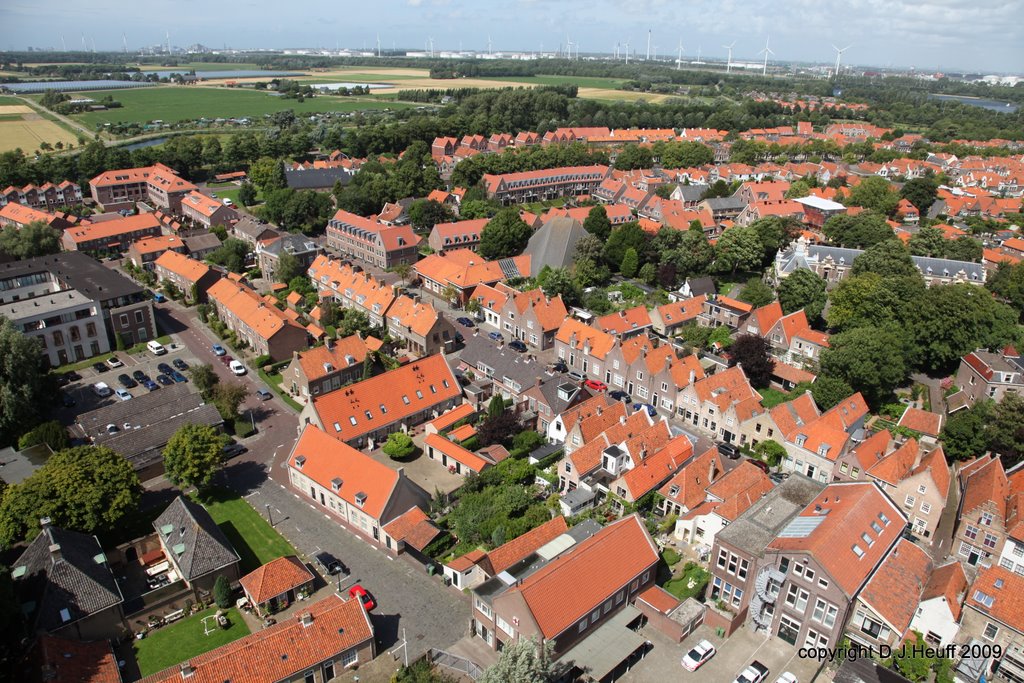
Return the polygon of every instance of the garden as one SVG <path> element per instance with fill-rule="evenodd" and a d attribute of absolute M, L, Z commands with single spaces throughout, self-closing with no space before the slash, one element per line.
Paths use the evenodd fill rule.
<path fill-rule="evenodd" d="M 203 504 L 214 520 L 225 534 L 241 558 L 240 570 L 243 575 L 276 558 L 296 554 L 295 549 L 251 506 L 243 499 L 233 492 L 223 489 L 213 489 L 198 502 Z"/>
<path fill-rule="evenodd" d="M 237 609 L 231 608 L 225 610 L 228 624 L 226 628 L 219 626 L 216 619 L 218 608 L 214 606 L 181 619 L 177 622 L 147 633 L 146 637 L 134 643 L 135 656 L 142 676 L 147 676 L 249 635 L 250 631 Z"/>

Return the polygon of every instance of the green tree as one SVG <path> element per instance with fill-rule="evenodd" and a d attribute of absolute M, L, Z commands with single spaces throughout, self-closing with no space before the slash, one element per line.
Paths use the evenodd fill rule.
<path fill-rule="evenodd" d="M 899 195 L 893 190 L 888 180 L 879 176 L 870 176 L 862 180 L 860 184 L 852 188 L 847 201 L 849 205 L 858 206 L 875 211 L 880 214 L 890 216 L 894 214 L 900 199 Z"/>
<path fill-rule="evenodd" d="M 865 249 L 877 244 L 895 239 L 895 234 L 882 215 L 868 212 L 856 216 L 844 215 L 833 216 L 826 221 L 822 229 L 823 234 L 833 243 L 848 248 Z"/>
<path fill-rule="evenodd" d="M 869 247 L 861 254 L 855 258 L 851 270 L 851 275 L 858 275 L 868 272 L 876 273 L 884 277 L 905 276 L 921 278 L 921 276 L 908 251 L 901 242 L 894 239 L 877 243 Z"/>
<path fill-rule="evenodd" d="M 241 273 L 245 271 L 245 267 L 246 259 L 250 251 L 250 246 L 244 241 L 234 238 L 228 238 L 222 245 L 212 252 L 206 258 L 207 261 L 214 264 L 223 266 L 232 272 Z"/>
<path fill-rule="evenodd" d="M 911 179 L 904 184 L 900 191 L 900 196 L 906 199 L 916 207 L 922 216 L 926 214 L 937 198 L 937 192 L 939 184 L 933 175 L 928 175 L 923 177 Z"/>
<path fill-rule="evenodd" d="M 198 364 L 190 367 L 188 371 L 191 377 L 193 384 L 206 401 L 212 400 L 214 394 L 214 390 L 221 380 L 210 364 Z"/>
<path fill-rule="evenodd" d="M 608 266 L 614 270 L 619 269 L 628 250 L 632 248 L 636 250 L 640 261 L 645 260 L 641 257 L 646 251 L 647 235 L 637 222 L 629 222 L 614 228 L 604 245 L 604 259 Z"/>
<path fill-rule="evenodd" d="M 8 226 L 0 230 L 0 252 L 18 260 L 58 253 L 61 249 L 61 233 L 42 221 L 33 221 L 21 227 Z"/>
<path fill-rule="evenodd" d="M 1003 399 L 996 405 L 991 419 L 986 426 L 988 437 L 989 446 L 993 452 L 998 453 L 1002 458 L 1006 469 L 1016 466 L 1024 457 L 1024 399 L 1019 394 L 1007 392 Z"/>
<path fill-rule="evenodd" d="M 0 317 L 0 444 L 13 444 L 18 435 L 37 424 L 44 415 L 56 394 L 56 387 L 47 370 L 45 358 L 41 353 L 42 349 L 39 339 L 25 336 L 7 319 Z"/>
<path fill-rule="evenodd" d="M 821 411 L 827 411 L 855 392 L 848 382 L 838 377 L 819 376 L 810 388 L 811 392 L 816 404 Z"/>
<path fill-rule="evenodd" d="M 605 207 L 599 204 L 593 207 L 584 221 L 583 226 L 587 232 L 603 242 L 609 238 L 612 230 L 612 226 Z"/>
<path fill-rule="evenodd" d="M 177 430 L 169 440 L 163 451 L 165 469 L 168 480 L 184 489 L 194 486 L 200 490 L 205 490 L 210 484 L 223 463 L 224 437 L 213 428 L 207 425 L 186 424 Z"/>
<path fill-rule="evenodd" d="M 986 283 L 986 288 L 995 294 L 998 298 L 1014 307 L 1024 321 L 1024 264 L 1011 264 L 1004 262 L 999 264 L 995 274 L 989 277 Z"/>
<path fill-rule="evenodd" d="M 657 275 L 657 269 L 653 263 L 649 262 L 643 265 L 639 270 L 637 276 L 644 283 L 652 286 L 656 284 L 658 280 Z"/>
<path fill-rule="evenodd" d="M 708 240 L 700 225 L 696 229 L 692 227 L 683 234 L 679 247 L 668 254 L 663 255 L 663 264 L 666 260 L 673 263 L 676 267 L 676 275 L 678 279 L 702 275 L 709 271 L 715 258 L 715 250 Z"/>
<path fill-rule="evenodd" d="M 412 456 L 418 450 L 411 437 L 402 432 L 395 432 L 388 435 L 387 439 L 382 449 L 384 453 L 394 460 L 404 460 Z"/>
<path fill-rule="evenodd" d="M 479 248 L 479 252 L 482 257 L 491 260 L 510 257 L 520 254 L 526 246 L 532 233 L 530 227 L 520 219 L 518 212 L 515 208 L 509 207 L 498 212 L 487 224 L 481 232 Z"/>
<path fill-rule="evenodd" d="M 31 540 L 39 532 L 39 518 L 48 517 L 55 526 L 87 533 L 95 533 L 114 529 L 124 516 L 137 510 L 141 493 L 141 485 L 131 465 L 125 458 L 106 447 L 79 446 L 55 452 L 42 467 L 22 482 L 5 489 L 0 505 L 0 546 L 7 547 L 21 539 Z"/>
<path fill-rule="evenodd" d="M 953 240 L 947 240 L 945 246 L 945 257 L 954 260 L 973 262 L 979 262 L 982 260 L 983 252 L 982 244 L 975 238 L 966 235 L 962 235 Z"/>
<path fill-rule="evenodd" d="M 729 348 L 729 367 L 740 365 L 750 384 L 755 388 L 764 388 L 769 385 L 775 362 L 771 355 L 771 349 L 767 340 L 758 335 L 744 334 L 735 338 Z"/>
<path fill-rule="evenodd" d="M 770 467 L 777 467 L 787 455 L 785 448 L 775 440 L 768 439 L 759 442 L 754 449 L 755 453 L 761 457 Z"/>
<path fill-rule="evenodd" d="M 345 309 L 343 313 L 343 317 L 336 325 L 339 337 L 348 337 L 358 333 L 364 337 L 372 335 L 373 330 L 368 317 L 364 311 L 357 309 Z"/>
<path fill-rule="evenodd" d="M 784 195 L 786 199 L 803 198 L 809 196 L 811 188 L 809 183 L 805 180 L 801 179 L 800 180 L 794 181 Z"/>
<path fill-rule="evenodd" d="M 68 448 L 70 444 L 67 431 L 60 422 L 53 420 L 41 424 L 20 437 L 18 444 L 19 450 L 39 444 L 46 444 L 53 452 Z"/>
<path fill-rule="evenodd" d="M 401 278 L 403 285 L 408 283 L 408 279 L 412 272 L 412 266 L 405 262 L 396 264 L 393 268 L 393 271 Z"/>
<path fill-rule="evenodd" d="M 488 418 L 495 418 L 500 416 L 505 410 L 504 400 L 501 396 L 496 394 L 491 399 L 488 404 Z"/>
<path fill-rule="evenodd" d="M 297 277 L 302 277 L 305 273 L 305 269 L 299 259 L 292 253 L 284 249 L 280 254 L 274 276 L 277 281 L 287 283 Z"/>
<path fill-rule="evenodd" d="M 485 419 L 478 427 L 478 437 L 481 445 L 485 446 L 497 443 L 508 443 L 514 435 L 523 430 L 517 414 L 510 410 L 503 410 L 499 415 Z"/>
<path fill-rule="evenodd" d="M 426 658 L 422 658 L 407 666 L 403 666 L 392 676 L 391 683 L 457 683 L 456 679 L 450 676 L 431 664 Z"/>
<path fill-rule="evenodd" d="M 454 221 L 455 217 L 451 210 L 445 205 L 433 200 L 418 200 L 409 207 L 409 216 L 412 227 L 418 231 L 430 231 L 436 224 Z"/>
<path fill-rule="evenodd" d="M 830 348 L 823 352 L 821 358 L 821 370 L 823 375 L 840 378 L 850 385 L 853 389 L 862 393 L 869 404 L 877 408 L 888 400 L 893 390 L 905 380 L 908 373 L 907 361 L 908 343 L 905 333 L 894 327 L 873 328 L 863 327 L 840 333 L 830 338 Z"/>
<path fill-rule="evenodd" d="M 213 598 L 218 607 L 224 609 L 231 607 L 233 603 L 230 582 L 225 574 L 219 574 L 216 579 L 213 588 Z"/>
<path fill-rule="evenodd" d="M 620 266 L 620 271 L 623 277 L 628 278 L 634 277 L 637 273 L 639 261 L 639 257 L 635 248 L 630 247 L 626 251 Z"/>
<path fill-rule="evenodd" d="M 555 679 L 555 669 L 553 659 L 554 642 L 549 640 L 541 644 L 532 639 L 522 639 L 505 647 L 500 654 L 497 662 L 486 670 L 480 679 L 480 683 L 549 683 Z"/>
<path fill-rule="evenodd" d="M 948 250 L 949 241 L 945 239 L 944 233 L 938 227 L 922 227 L 910 239 L 908 245 L 911 255 L 940 258 L 944 258 Z"/>
<path fill-rule="evenodd" d="M 997 348 L 1017 341 L 1019 336 L 1017 326 L 1018 316 L 1010 307 L 995 301 L 985 289 L 966 283 L 927 288 L 909 310 L 908 323 L 916 365 L 926 370 L 950 369 L 964 355 L 977 348 Z"/>
<path fill-rule="evenodd" d="M 773 261 L 776 253 L 790 244 L 794 239 L 800 235 L 803 229 L 803 224 L 797 219 L 772 216 L 753 221 L 750 226 L 757 235 L 764 250 L 763 262 L 767 264 Z"/>
<path fill-rule="evenodd" d="M 824 308 L 827 298 L 825 281 L 809 269 L 799 269 L 792 273 L 781 281 L 778 289 L 779 301 L 784 314 L 788 315 L 802 309 L 804 310 L 808 321 L 813 322 L 819 318 Z"/>
<path fill-rule="evenodd" d="M 239 188 L 238 197 L 239 202 L 244 206 L 253 206 L 256 202 L 257 192 L 254 186 L 249 182 L 243 182 Z"/>
<path fill-rule="evenodd" d="M 775 300 L 775 294 L 771 287 L 766 284 L 760 277 L 751 277 L 743 287 L 738 297 L 740 301 L 747 303 L 756 308 L 768 305 Z"/>
<path fill-rule="evenodd" d="M 734 275 L 737 270 L 751 270 L 761 264 L 764 248 L 756 231 L 752 226 L 730 228 L 723 233 L 715 246 L 715 253 L 714 268 L 719 272 L 728 272 Z"/>
<path fill-rule="evenodd" d="M 982 399 L 966 410 L 960 410 L 950 415 L 943 428 L 941 437 L 944 453 L 953 460 L 966 460 L 983 454 L 989 450 L 989 441 L 990 433 L 986 427 L 992 419 L 995 408 L 994 402 Z"/>
<path fill-rule="evenodd" d="M 271 190 L 278 190 L 287 187 L 282 161 L 268 157 L 263 157 L 253 162 L 249 170 L 248 175 L 250 182 L 262 191 L 265 197 Z"/>
<path fill-rule="evenodd" d="M 243 384 L 239 382 L 229 382 L 227 383 L 218 383 L 213 388 L 212 392 L 213 402 L 224 420 L 234 420 L 238 415 L 238 409 L 248 395 L 248 388 Z"/>
<path fill-rule="evenodd" d="M 845 278 L 831 291 L 829 298 L 828 323 L 832 328 L 846 329 L 867 325 L 882 325 L 889 322 L 903 322 L 914 303 L 925 291 L 924 281 L 918 273 L 913 276 L 885 277 L 872 272 Z"/>
<path fill-rule="evenodd" d="M 571 272 L 564 268 L 553 269 L 545 267 L 538 275 L 537 283 L 547 297 L 561 296 L 566 306 L 576 306 L 582 299 L 582 290 Z M 577 268 L 587 262 L 583 261 L 576 263 Z"/>
<path fill-rule="evenodd" d="M 218 137 L 213 134 L 204 138 L 202 146 L 202 160 L 204 164 L 211 166 L 217 166 L 222 160 L 223 153 L 222 146 Z"/>

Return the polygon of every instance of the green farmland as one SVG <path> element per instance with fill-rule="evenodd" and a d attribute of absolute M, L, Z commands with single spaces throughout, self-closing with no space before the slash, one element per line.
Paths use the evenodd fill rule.
<path fill-rule="evenodd" d="M 482 77 L 482 80 L 489 80 L 518 83 L 541 86 L 550 85 L 576 85 L 582 88 L 618 89 L 625 81 L 624 79 L 561 75 L 539 75 L 537 76 L 511 77 Z"/>
<path fill-rule="evenodd" d="M 265 114 L 292 109 L 298 114 L 321 112 L 347 112 L 404 108 L 412 105 L 366 99 L 331 97 L 317 97 L 300 102 L 294 99 L 284 99 L 256 90 L 201 87 L 166 86 L 118 91 L 111 95 L 123 104 L 122 108 L 83 113 L 72 117 L 90 128 L 102 123 L 133 122 L 143 123 L 159 119 L 167 123 L 202 118 L 260 117 Z M 96 92 L 82 95 L 96 97 Z"/>

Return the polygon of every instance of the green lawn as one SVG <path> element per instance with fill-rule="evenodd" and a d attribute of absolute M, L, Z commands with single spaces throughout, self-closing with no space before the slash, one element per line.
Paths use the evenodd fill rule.
<path fill-rule="evenodd" d="M 278 394 L 287 405 L 297 412 L 301 412 L 303 407 L 288 395 L 290 394 L 282 388 L 283 377 L 279 372 L 269 376 L 263 369 L 259 369 L 258 373 L 261 378 L 271 390 Z"/>
<path fill-rule="evenodd" d="M 764 407 L 770 409 L 793 398 L 788 393 L 772 388 L 767 388 L 759 390 L 759 392 L 763 397 L 762 404 Z"/>
<path fill-rule="evenodd" d="M 274 530 L 262 515 L 236 494 L 227 490 L 219 489 L 213 491 L 202 503 L 225 534 L 241 558 L 240 570 L 243 575 L 276 558 L 297 553 L 290 543 Z"/>
<path fill-rule="evenodd" d="M 144 639 L 134 641 L 134 649 L 141 675 L 145 677 L 231 642 L 250 634 L 249 629 L 236 608 L 228 608 L 227 613 L 230 624 L 228 628 L 223 629 L 216 625 L 215 620 L 208 620 L 207 625 L 215 630 L 206 636 L 202 618 L 216 614 L 217 607 L 211 608 L 149 633 Z"/>
<path fill-rule="evenodd" d="M 19 98 L 9 96 L 0 96 L 0 105 L 21 105 L 25 103 Z"/>
<path fill-rule="evenodd" d="M 160 119 L 166 123 L 202 118 L 260 117 L 265 114 L 292 109 L 298 114 L 333 111 L 344 112 L 408 108 L 411 104 L 363 99 L 320 96 L 302 101 L 277 97 L 265 92 L 250 89 L 203 87 L 164 86 L 117 91 L 113 96 L 124 105 L 116 109 L 83 113 L 73 116 L 78 122 L 91 127 L 104 123 L 132 122 L 143 123 Z"/>

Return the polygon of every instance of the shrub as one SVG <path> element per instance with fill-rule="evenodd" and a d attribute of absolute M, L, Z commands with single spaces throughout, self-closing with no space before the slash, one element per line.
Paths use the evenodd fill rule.
<path fill-rule="evenodd" d="M 213 593 L 214 599 L 218 607 L 223 608 L 227 608 L 231 606 L 232 602 L 232 593 L 229 580 L 224 574 L 217 576 L 213 589 Z"/>
<path fill-rule="evenodd" d="M 662 552 L 661 556 L 668 566 L 672 567 L 679 563 L 681 559 L 681 557 L 679 553 L 673 549 L 669 548 L 665 548 Z"/>
<path fill-rule="evenodd" d="M 411 437 L 402 432 L 396 432 L 389 435 L 385 444 L 382 449 L 384 453 L 393 459 L 398 460 L 402 460 L 411 456 L 416 452 L 417 448 Z"/>

